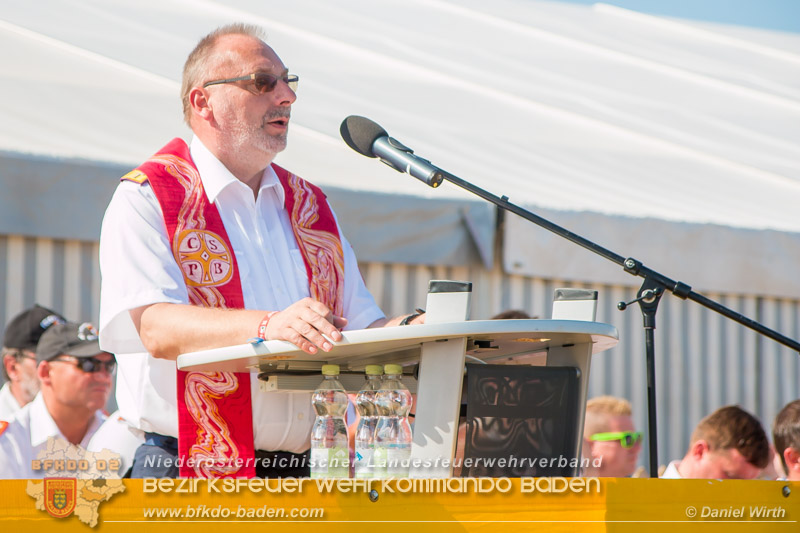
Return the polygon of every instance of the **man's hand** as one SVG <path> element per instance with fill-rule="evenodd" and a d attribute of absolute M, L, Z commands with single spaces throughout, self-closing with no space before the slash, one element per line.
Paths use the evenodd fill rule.
<path fill-rule="evenodd" d="M 320 302 L 309 298 L 304 298 L 271 317 L 266 328 L 266 337 L 270 340 L 282 340 L 290 342 L 309 354 L 315 354 L 320 348 L 327 353 L 334 347 L 328 339 L 337 342 L 343 339 L 340 331 L 347 323 L 347 319 L 334 315 L 329 308 Z"/>
<path fill-rule="evenodd" d="M 131 310 L 130 314 L 146 350 L 156 358 L 175 360 L 179 354 L 239 344 L 255 336 L 266 311 L 258 310 L 203 308 L 185 304 L 157 303 Z M 307 353 L 314 354 L 320 349 L 327 352 L 333 348 L 331 341 L 338 342 L 343 338 L 340 329 L 348 323 L 346 319 L 334 315 L 325 305 L 310 298 L 306 298 L 271 316 L 267 326 L 266 337 L 271 340 L 284 340 L 294 344 Z"/>

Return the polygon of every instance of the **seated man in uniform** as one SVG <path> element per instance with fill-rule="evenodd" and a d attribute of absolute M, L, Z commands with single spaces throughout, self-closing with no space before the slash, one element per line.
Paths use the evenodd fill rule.
<path fill-rule="evenodd" d="M 310 354 L 332 350 L 332 343 L 343 339 L 340 330 L 424 322 L 424 316 L 411 315 L 387 320 L 365 287 L 354 254 L 321 190 L 271 161 L 285 146 L 298 82 L 255 27 L 235 23 L 212 32 L 198 43 L 184 65 L 182 90 L 183 116 L 195 135 L 189 144 L 175 138 L 139 168 L 124 176 L 105 214 L 101 237 L 101 346 L 117 355 L 120 366 L 116 395 L 123 418 L 145 433 L 145 442 L 136 452 L 132 477 L 173 476 L 308 476 L 303 454 L 308 450 L 313 417 L 309 393 L 260 393 L 255 374 L 177 372 L 175 358 L 185 352 L 242 344 L 253 338 L 288 341 Z"/>
<path fill-rule="evenodd" d="M 660 478 L 666 479 L 755 479 L 770 462 L 770 451 L 768 439 L 759 420 L 749 413 L 737 406 L 725 406 L 715 411 L 700 421 L 692 434 L 688 451 L 682 460 L 671 462 Z"/>
<path fill-rule="evenodd" d="M 786 479 L 790 481 L 800 481 L 800 399 L 788 403 L 779 413 L 776 417 L 773 426 L 773 440 L 776 453 L 779 457 L 786 474 Z"/>
<path fill-rule="evenodd" d="M 35 305 L 14 317 L 6 327 L 3 340 L 2 355 L 3 374 L 7 381 L 0 390 L 0 421 L 7 421 L 24 406 L 33 400 L 39 390 L 39 381 L 35 354 L 36 346 L 43 332 L 55 323 L 63 323 L 67 321 L 55 312 L 41 306 Z"/>
<path fill-rule="evenodd" d="M 89 446 L 92 438 L 105 419 L 102 410 L 108 398 L 112 384 L 112 377 L 116 364 L 113 356 L 100 349 L 96 331 L 90 324 L 64 323 L 51 326 L 42 336 L 37 347 L 36 356 L 38 363 L 37 371 L 41 384 L 41 391 L 32 402 L 22 408 L 0 433 L 0 478 L 40 478 L 48 474 L 44 469 L 33 470 L 32 463 L 46 447 L 49 437 L 57 438 L 85 449 Z"/>

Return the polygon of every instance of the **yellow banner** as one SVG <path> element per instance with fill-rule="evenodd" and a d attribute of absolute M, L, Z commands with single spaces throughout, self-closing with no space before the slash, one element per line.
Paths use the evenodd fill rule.
<path fill-rule="evenodd" d="M 254 480 L 76 480 L 74 491 L 69 483 L 43 480 L 0 480 L 0 518 L 17 532 L 38 531 L 57 526 L 58 531 L 142 531 L 143 527 L 175 533 L 224 527 L 226 531 L 264 531 L 264 526 L 295 531 L 399 531 L 411 533 L 422 530 L 453 531 L 638 531 L 704 531 L 800 532 L 800 483 L 769 481 L 743 481 L 568 478 L 454 478 L 448 479 L 352 480 L 308 479 Z"/>

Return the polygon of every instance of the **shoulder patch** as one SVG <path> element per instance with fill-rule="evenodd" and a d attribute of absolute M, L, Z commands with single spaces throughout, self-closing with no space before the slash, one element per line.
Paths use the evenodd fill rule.
<path fill-rule="evenodd" d="M 149 179 L 146 174 L 137 169 L 128 173 L 119 179 L 130 181 L 141 185 L 143 183 Z"/>
<path fill-rule="evenodd" d="M 9 423 L 5 421 L 0 421 L 0 437 L 4 433 L 9 425 Z"/>

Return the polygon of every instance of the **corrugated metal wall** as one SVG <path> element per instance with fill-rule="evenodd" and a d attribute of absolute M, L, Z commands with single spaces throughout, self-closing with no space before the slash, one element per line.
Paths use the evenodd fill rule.
<path fill-rule="evenodd" d="M 70 320 L 98 322 L 99 302 L 100 280 L 98 258 L 98 244 L 94 242 L 0 235 L 0 322 L 4 325 L 15 315 L 25 308 L 37 303 L 61 312 Z"/>
<path fill-rule="evenodd" d="M 656 345 L 659 462 L 663 464 L 683 457 L 693 428 L 701 418 L 722 405 L 737 404 L 760 417 L 769 435 L 773 418 L 784 404 L 800 397 L 800 355 L 695 303 L 668 295 L 662 298 L 657 316 Z M 506 309 L 518 308 L 540 318 L 551 317 L 553 290 L 560 287 L 582 287 L 599 290 L 597 320 L 617 326 L 621 340 L 616 348 L 597 355 L 593 361 L 590 382 L 590 395 L 611 394 L 629 399 L 633 405 L 637 428 L 647 430 L 646 364 L 641 312 L 636 305 L 621 313 L 616 307 L 618 301 L 634 299 L 638 287 L 595 285 L 557 280 L 548 280 L 503 274 L 498 268 L 490 272 L 478 267 L 441 268 L 368 263 L 360 266 L 368 286 L 388 314 L 403 314 L 425 303 L 428 279 L 453 279 L 473 281 L 472 319 L 486 319 Z M 784 300 L 705 293 L 705 295 L 794 339 L 800 338 L 800 299 Z M 639 461 L 643 466 L 649 462 L 646 442 Z"/>
<path fill-rule="evenodd" d="M 759 416 L 768 428 L 781 406 L 800 396 L 800 356 L 692 302 L 665 295 L 659 308 L 656 337 L 659 438 L 659 462 L 664 463 L 683 456 L 693 426 L 706 414 L 723 405 L 737 403 Z M 559 280 L 547 280 L 503 274 L 498 268 L 490 272 L 480 267 L 435 267 L 374 263 L 360 265 L 365 282 L 388 315 L 402 314 L 424 305 L 429 279 L 452 279 L 473 281 L 472 319 L 486 319 L 505 309 L 518 308 L 541 318 L 550 318 L 553 290 L 558 287 L 584 287 L 599 290 L 598 321 L 612 324 L 619 329 L 620 345 L 594 357 L 589 395 L 612 394 L 628 398 L 634 406 L 637 427 L 645 429 L 647 411 L 644 346 L 641 315 L 636 305 L 624 312 L 616 310 L 616 302 L 634 298 L 636 287 L 596 286 Z M 0 235 L 0 323 L 4 324 L 19 311 L 37 302 L 59 311 L 74 320 L 98 321 L 100 276 L 97 261 L 98 245 L 93 242 Z M 711 294 L 705 295 L 794 339 L 800 338 L 800 301 Z M 647 465 L 647 450 L 644 446 L 640 462 Z"/>

